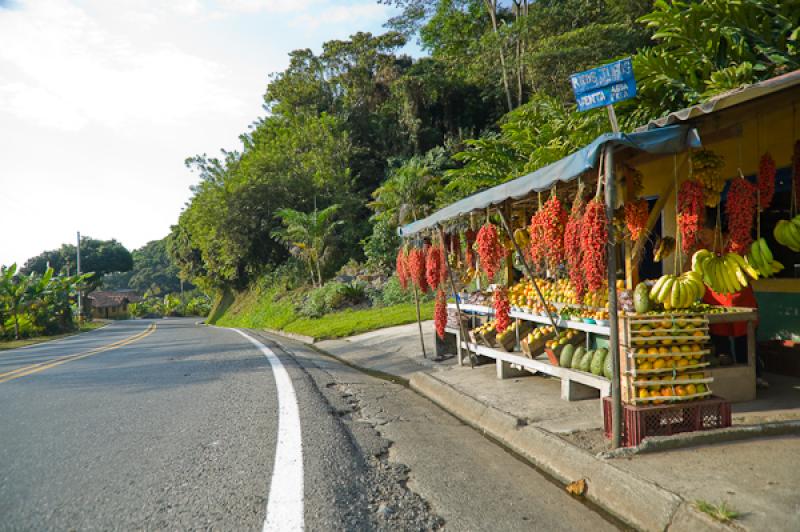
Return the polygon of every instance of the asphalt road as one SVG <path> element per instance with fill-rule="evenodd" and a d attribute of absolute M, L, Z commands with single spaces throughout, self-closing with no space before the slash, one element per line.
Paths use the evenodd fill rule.
<path fill-rule="evenodd" d="M 279 438 L 286 439 L 284 403 L 279 413 L 275 372 L 263 352 L 235 331 L 196 325 L 193 319 L 118 322 L 103 329 L 48 344 L 0 353 L 0 530 L 125 529 L 192 529 L 255 530 L 264 527 L 269 497 L 281 497 L 296 480 L 278 474 L 288 462 L 275 456 Z M 278 345 L 263 335 L 258 337 L 281 361 L 296 399 L 302 437 L 302 516 L 308 530 L 424 530 L 442 527 L 452 530 L 563 530 L 581 528 L 610 529 L 611 524 L 540 475 L 420 397 L 399 386 L 361 374 L 300 345 Z M 284 483 L 270 490 L 274 473 Z"/>

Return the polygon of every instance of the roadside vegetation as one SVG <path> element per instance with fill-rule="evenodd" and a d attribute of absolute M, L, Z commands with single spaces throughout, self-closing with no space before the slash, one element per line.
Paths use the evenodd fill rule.
<path fill-rule="evenodd" d="M 400 10 L 381 35 L 362 33 L 324 43 L 319 53 L 308 49 L 292 51 L 288 68 L 271 76 L 264 95 L 265 113 L 242 138 L 240 150 L 190 157 L 186 163 L 200 178 L 165 246 L 182 276 L 219 300 L 210 322 L 289 329 L 312 328 L 317 320 L 366 320 L 370 310 L 361 303 L 348 303 L 353 310 L 345 314 L 328 300 L 357 300 L 349 280 L 342 285 L 341 267 L 354 261 L 371 309 L 378 306 L 372 294 L 389 280 L 399 242 L 397 228 L 455 200 L 539 168 L 570 153 L 609 129 L 605 111 L 576 112 L 568 75 L 625 56 L 632 56 L 640 96 L 616 107 L 623 131 L 720 93 L 800 67 L 800 0 L 758 1 L 545 0 L 504 3 L 475 0 L 383 0 Z M 401 53 L 402 46 L 415 39 L 427 55 L 415 59 Z M 393 313 L 377 312 L 392 323 Z"/>

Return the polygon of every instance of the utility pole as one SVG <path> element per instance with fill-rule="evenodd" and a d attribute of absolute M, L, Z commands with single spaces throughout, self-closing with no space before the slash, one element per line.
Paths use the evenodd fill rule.
<path fill-rule="evenodd" d="M 80 253 L 80 247 L 81 241 L 80 237 L 80 233 L 78 230 L 77 235 L 77 255 L 76 260 L 77 276 L 80 276 L 81 272 Z M 78 323 L 80 327 L 82 320 L 82 297 L 81 291 L 79 286 L 77 297 L 78 313 Z"/>

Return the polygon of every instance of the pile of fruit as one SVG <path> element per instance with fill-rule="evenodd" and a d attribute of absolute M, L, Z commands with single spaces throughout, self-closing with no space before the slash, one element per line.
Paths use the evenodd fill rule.
<path fill-rule="evenodd" d="M 702 277 L 703 283 L 717 293 L 722 294 L 732 294 L 740 291 L 749 284 L 748 277 L 754 279 L 758 278 L 758 272 L 746 262 L 743 257 L 735 253 L 727 253 L 723 255 L 718 255 L 706 249 L 700 249 L 692 256 L 692 271 Z"/>
<path fill-rule="evenodd" d="M 514 320 L 502 332 L 498 332 L 496 338 L 496 342 L 502 346 L 505 350 L 510 352 L 513 351 L 516 346 L 517 334 L 521 339 L 525 336 L 532 326 L 529 322 L 524 321 Z M 497 328 L 496 323 L 495 326 Z"/>
<path fill-rule="evenodd" d="M 783 264 L 774 260 L 773 256 L 764 238 L 759 238 L 751 244 L 750 249 L 745 257 L 745 261 L 762 277 L 769 277 L 779 272 L 784 269 Z"/>
<path fill-rule="evenodd" d="M 716 207 L 720 201 L 720 196 L 725 186 L 726 179 L 722 176 L 721 171 L 724 165 L 724 159 L 720 156 L 710 150 L 701 150 L 692 155 L 692 176 L 703 185 L 704 191 L 704 198 L 706 206 L 711 207 Z"/>
<path fill-rule="evenodd" d="M 575 347 L 571 344 L 567 344 L 562 348 L 559 358 L 559 366 L 591 373 L 595 375 L 602 375 L 609 379 L 612 377 L 612 361 L 607 349 L 603 348 L 595 350 L 587 350 L 582 346 Z"/>
<path fill-rule="evenodd" d="M 496 326 L 495 322 L 491 320 L 475 328 L 470 331 L 473 340 L 477 343 L 482 343 L 491 347 L 494 346 L 494 339 L 496 335 Z"/>
<path fill-rule="evenodd" d="M 538 342 L 544 338 L 548 338 L 555 334 L 555 328 L 551 325 L 545 325 L 536 328 L 527 335 L 526 340 L 528 344 L 532 345 Z"/>
<path fill-rule="evenodd" d="M 689 307 L 703 296 L 705 292 L 702 275 L 695 271 L 689 271 L 677 276 L 668 274 L 659 278 L 650 290 L 648 295 L 651 302 L 654 301 L 662 304 L 666 310 L 677 309 L 684 309 Z"/>
<path fill-rule="evenodd" d="M 775 238 L 778 243 L 787 247 L 795 252 L 800 252 L 800 214 L 789 220 L 780 220 L 776 225 L 773 232 Z"/>
<path fill-rule="evenodd" d="M 664 317 L 629 319 L 624 341 L 626 354 L 624 372 L 623 398 L 629 402 L 641 402 L 659 404 L 669 401 L 697 399 L 709 395 L 708 385 L 713 379 L 703 371 L 709 365 L 705 358 L 708 353 L 708 322 L 706 318 L 688 315 L 679 315 L 668 319 Z"/>

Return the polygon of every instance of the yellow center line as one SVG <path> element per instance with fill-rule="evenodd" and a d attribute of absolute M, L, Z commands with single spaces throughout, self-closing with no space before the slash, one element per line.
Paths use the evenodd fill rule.
<path fill-rule="evenodd" d="M 156 328 L 156 323 L 151 323 L 146 330 L 126 338 L 107 345 L 98 347 L 85 352 L 71 355 L 67 355 L 56 359 L 30 365 L 0 374 L 0 383 L 2 383 L 22 377 L 37 373 L 68 362 L 88 357 L 103 352 L 119 348 L 144 338 L 148 336 L 154 332 Z"/>

